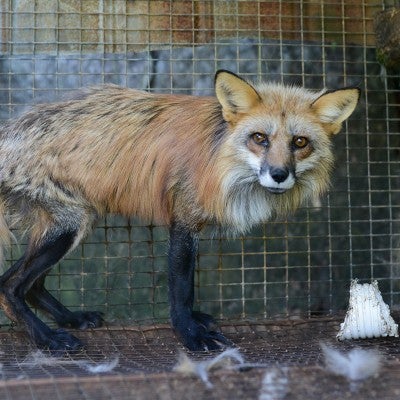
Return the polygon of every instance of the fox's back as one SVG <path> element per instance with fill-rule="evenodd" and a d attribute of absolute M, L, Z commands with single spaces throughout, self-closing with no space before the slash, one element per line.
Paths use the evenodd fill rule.
<path fill-rule="evenodd" d="M 189 165 L 196 167 L 196 153 L 199 157 L 213 145 L 212 133 L 218 124 L 219 105 L 214 98 L 188 96 L 154 95 L 145 92 L 113 86 L 106 86 L 81 93 L 78 98 L 64 102 L 36 107 L 6 127 L 0 139 L 1 187 L 3 192 L 18 191 L 37 201 L 53 196 L 63 202 L 80 202 L 100 213 L 113 212 L 128 215 L 136 214 L 153 221 L 168 222 L 174 194 L 186 173 L 190 173 Z"/>

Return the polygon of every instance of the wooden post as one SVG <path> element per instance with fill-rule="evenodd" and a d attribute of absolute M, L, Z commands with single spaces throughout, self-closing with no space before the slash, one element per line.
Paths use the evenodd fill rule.
<path fill-rule="evenodd" d="M 377 55 L 378 61 L 388 69 L 400 71 L 400 8 L 393 8 L 377 14 L 375 20 L 375 28 L 377 43 Z"/>

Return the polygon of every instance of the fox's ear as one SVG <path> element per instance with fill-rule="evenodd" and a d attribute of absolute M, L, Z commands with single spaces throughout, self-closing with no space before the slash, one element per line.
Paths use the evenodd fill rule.
<path fill-rule="evenodd" d="M 222 106 L 223 114 L 224 119 L 229 122 L 233 122 L 237 118 L 237 114 L 246 113 L 259 102 L 261 101 L 261 97 L 253 86 L 238 76 L 231 72 L 224 70 L 220 70 L 216 72 L 215 81 L 215 89 L 217 98 Z"/>
<path fill-rule="evenodd" d="M 340 131 L 342 122 L 346 120 L 353 112 L 358 102 L 360 95 L 360 89 L 352 87 L 354 88 L 345 88 L 333 91 L 329 91 L 323 94 L 316 100 L 312 103 L 311 107 L 317 115 L 321 122 L 327 125 L 331 134 L 336 134 Z"/>

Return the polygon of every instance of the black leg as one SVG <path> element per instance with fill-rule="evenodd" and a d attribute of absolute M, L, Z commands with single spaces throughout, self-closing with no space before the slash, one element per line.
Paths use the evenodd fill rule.
<path fill-rule="evenodd" d="M 103 320 L 102 313 L 95 311 L 75 311 L 73 312 L 68 309 L 48 292 L 44 286 L 45 276 L 42 276 L 38 279 L 37 279 L 27 294 L 26 299 L 32 306 L 41 310 L 50 315 L 57 323 L 61 327 L 68 327 L 78 329 L 96 328 L 103 325 Z"/>
<path fill-rule="evenodd" d="M 0 279 L 0 302 L 7 315 L 13 320 L 23 325 L 31 339 L 35 343 L 40 347 L 48 348 L 55 352 L 62 352 L 66 350 L 75 350 L 81 347 L 81 341 L 63 330 L 52 330 L 37 317 L 29 308 L 25 302 L 25 297 L 34 284 L 34 282 L 42 276 L 56 263 L 63 257 L 73 244 L 76 236 L 76 232 L 62 232 L 56 229 L 52 229 L 38 244 L 31 244 L 23 257 L 12 266 Z"/>
<path fill-rule="evenodd" d="M 231 343 L 218 331 L 214 319 L 209 315 L 202 313 L 193 311 L 194 293 L 194 277 L 195 261 L 197 253 L 197 238 L 189 229 L 179 224 L 173 224 L 170 229 L 170 242 L 168 259 L 169 265 L 169 289 L 170 311 L 172 324 L 176 332 L 180 337 L 184 345 L 191 350 L 211 350 L 220 348 L 223 345 L 230 345 Z"/>

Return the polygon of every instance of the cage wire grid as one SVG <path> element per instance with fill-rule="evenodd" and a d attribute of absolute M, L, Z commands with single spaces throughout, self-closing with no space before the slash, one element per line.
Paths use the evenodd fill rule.
<path fill-rule="evenodd" d="M 356 278 L 364 282 L 376 279 L 385 300 L 393 310 L 399 305 L 398 269 L 399 247 L 399 86 L 396 74 L 382 68 L 375 58 L 374 15 L 397 2 L 336 0 L 326 1 L 149 1 L 1 0 L 0 122 L 14 118 L 33 104 L 56 100 L 82 87 L 112 83 L 158 93 L 213 94 L 213 76 L 218 68 L 228 69 L 250 80 L 260 79 L 300 85 L 313 89 L 359 86 L 363 92 L 360 105 L 334 141 L 336 163 L 330 193 L 283 220 L 272 221 L 255 229 L 245 237 L 228 238 L 216 227 L 208 226 L 200 237 L 196 276 L 196 307 L 221 319 L 228 335 L 237 340 L 249 358 L 282 365 L 316 366 L 321 363 L 320 354 L 314 351 L 319 339 L 332 339 L 338 324 L 336 317 L 347 307 L 350 280 Z M 167 229 L 161 226 L 145 225 L 139 220 L 108 216 L 99 222 L 87 239 L 52 270 L 47 279 L 47 288 L 70 309 L 96 309 L 104 312 L 108 325 L 106 329 L 79 334 L 90 348 L 83 356 L 95 362 L 119 353 L 120 362 L 114 383 L 127 393 L 138 384 L 132 376 L 140 373 L 142 388 L 153 386 L 151 379 L 142 374 L 158 374 L 160 385 L 175 394 L 179 387 L 168 374 L 175 360 L 177 344 L 168 326 L 167 281 Z M 69 378 L 63 383 L 96 398 L 86 385 L 94 381 L 75 364 L 61 366 L 45 366 L 35 373 L 22 363 L 33 350 L 15 330 L 9 330 L 9 321 L 1 313 L 0 361 L 2 365 L 4 398 L 13 400 L 17 384 L 10 390 L 4 382 L 21 381 L 32 398 L 45 390 L 36 379 Z M 3 271 L 20 256 L 25 244 L 11 245 Z M 278 318 L 315 321 L 316 316 L 324 316 L 317 327 L 313 321 L 294 326 L 292 322 L 270 322 Z M 391 340 L 382 343 L 392 363 L 398 362 Z M 259 393 L 259 372 L 249 376 L 248 388 Z M 55 384 L 48 387 L 56 398 L 67 398 L 67 393 Z M 108 384 L 97 381 L 105 397 L 115 395 Z M 185 383 L 202 393 L 199 382 Z M 393 371 L 388 379 L 392 385 L 396 377 Z M 293 351 L 290 359 L 285 347 Z M 254 345 L 263 351 L 254 353 Z"/>

